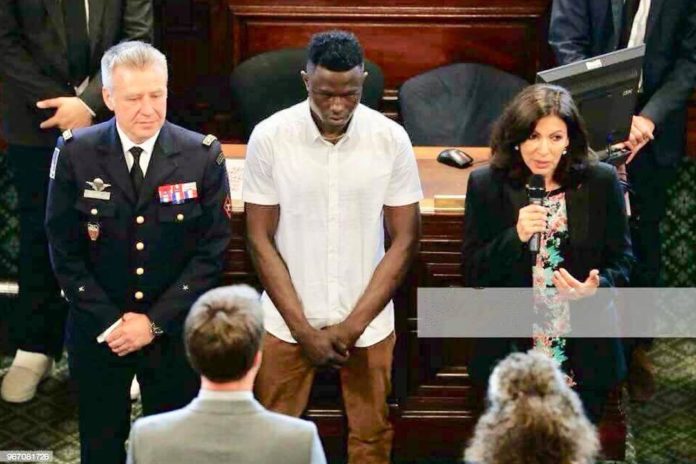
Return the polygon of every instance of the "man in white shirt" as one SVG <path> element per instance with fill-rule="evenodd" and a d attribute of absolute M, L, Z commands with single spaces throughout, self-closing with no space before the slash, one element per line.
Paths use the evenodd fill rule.
<path fill-rule="evenodd" d="M 255 377 L 262 362 L 263 316 L 258 293 L 250 287 L 242 285 L 218 288 L 207 292 L 195 302 L 185 322 L 184 335 L 186 350 L 191 364 L 201 377 L 201 389 L 197 397 L 187 406 L 179 410 L 139 419 L 134 425 L 129 442 L 128 464 L 184 464 L 195 463 L 218 464 L 228 463 L 243 464 L 326 464 L 316 426 L 311 422 L 268 411 L 254 399 L 252 391 Z"/>
<path fill-rule="evenodd" d="M 74 131 L 66 131 L 54 151 L 49 183 L 46 226 L 52 264 L 59 284 L 69 302 L 66 342 L 70 372 L 78 387 L 78 406 L 82 464 L 119 464 L 125 462 L 125 443 L 130 427 L 129 387 L 135 374 L 141 386 L 143 411 L 147 415 L 184 407 L 199 390 L 199 379 L 187 363 L 181 336 L 184 317 L 198 296 L 218 284 L 230 235 L 228 181 L 220 146 L 214 137 L 195 133 L 166 121 L 167 91 L 167 63 L 163 53 L 142 42 L 124 42 L 109 49 L 102 59 L 103 97 L 116 116 L 110 121 Z"/>
<path fill-rule="evenodd" d="M 308 92 L 308 100 L 273 115 L 256 126 L 248 144 L 243 190 L 246 212 L 248 242 L 255 266 L 266 291 L 262 297 L 267 335 L 264 345 L 265 359 L 257 380 L 257 397 L 271 410 L 298 416 L 305 410 L 316 367 L 331 366 L 340 369 L 343 397 L 349 425 L 348 456 L 350 463 L 389 463 L 393 433 L 386 402 L 391 386 L 391 367 L 395 340 L 392 296 L 405 275 L 418 249 L 420 229 L 419 201 L 422 194 L 414 152 L 403 128 L 379 113 L 359 104 L 365 77 L 362 48 L 352 33 L 332 31 L 315 35 L 309 43 L 306 70 L 301 73 Z M 392 241 L 387 253 L 384 249 L 384 223 Z"/>

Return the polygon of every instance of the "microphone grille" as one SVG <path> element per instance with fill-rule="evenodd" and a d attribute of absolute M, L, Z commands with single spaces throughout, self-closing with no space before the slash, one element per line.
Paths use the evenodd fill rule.
<path fill-rule="evenodd" d="M 528 183 L 529 187 L 535 189 L 545 189 L 545 183 L 544 178 L 542 175 L 538 174 L 534 174 L 530 176 Z"/>
<path fill-rule="evenodd" d="M 529 177 L 527 188 L 530 199 L 531 198 L 543 198 L 546 192 L 545 189 L 545 184 L 544 177 L 538 174 L 534 174 Z"/>

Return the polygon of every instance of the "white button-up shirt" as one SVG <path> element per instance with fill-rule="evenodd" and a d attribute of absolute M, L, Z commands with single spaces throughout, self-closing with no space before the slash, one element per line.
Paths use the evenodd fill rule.
<path fill-rule="evenodd" d="M 334 145 L 323 139 L 311 116 L 308 100 L 275 114 L 257 125 L 252 134 L 247 148 L 242 195 L 245 202 L 263 205 L 280 205 L 280 216 L 275 238 L 275 244 L 287 267 L 309 323 L 316 328 L 337 324 L 348 316 L 365 290 L 384 253 L 383 206 L 407 206 L 423 198 L 414 152 L 404 128 L 379 113 L 362 105 L 357 106 L 344 137 Z M 358 347 L 370 346 L 386 338 L 394 329 L 394 304 L 390 301 L 384 309 L 370 324 L 356 343 Z M 266 330 L 284 341 L 295 342 L 285 322 L 266 292 L 262 296 Z"/>
<path fill-rule="evenodd" d="M 650 8 L 651 0 L 640 0 L 638 10 L 637 10 L 634 18 L 630 35 L 627 47 L 633 47 L 644 43 L 645 35 Z"/>

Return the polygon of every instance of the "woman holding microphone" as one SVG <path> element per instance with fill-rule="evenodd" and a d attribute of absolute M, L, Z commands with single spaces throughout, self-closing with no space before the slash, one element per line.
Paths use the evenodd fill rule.
<path fill-rule="evenodd" d="M 472 380 L 484 386 L 494 365 L 512 351 L 534 348 L 553 357 L 566 374 L 566 381 L 578 391 L 590 419 L 595 422 L 600 419 L 609 390 L 623 378 L 626 369 L 619 341 L 614 338 L 563 338 L 570 331 L 572 302 L 578 302 L 594 295 L 600 287 L 625 286 L 633 259 L 622 190 L 613 167 L 599 162 L 589 148 L 584 124 L 568 90 L 556 86 L 542 84 L 528 87 L 515 97 L 496 123 L 491 140 L 492 157 L 490 165 L 474 171 L 469 178 L 466 199 L 462 261 L 464 285 L 468 287 L 530 287 L 534 289 L 534 309 L 544 308 L 543 321 L 533 327 L 533 336 L 528 339 L 476 339 L 469 369 Z M 528 185 L 531 179 L 541 183 L 540 201 L 530 204 Z M 613 321 L 614 309 L 610 303 L 605 312 Z M 537 239 L 538 251 L 530 252 L 530 243 Z"/>

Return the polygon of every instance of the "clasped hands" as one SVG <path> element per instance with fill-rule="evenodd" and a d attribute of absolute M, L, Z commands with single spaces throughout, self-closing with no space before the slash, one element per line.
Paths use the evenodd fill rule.
<path fill-rule="evenodd" d="M 152 333 L 150 320 L 147 315 L 139 313 L 128 312 L 122 315 L 123 322 L 106 337 L 106 341 L 111 351 L 121 357 L 139 350 L 153 341 L 154 337 Z"/>
<path fill-rule="evenodd" d="M 592 269 L 587 277 L 584 281 L 580 281 L 574 277 L 563 267 L 553 272 L 552 281 L 562 299 L 569 300 L 576 300 L 594 295 L 599 285 L 599 271 L 596 269 Z M 547 225 L 547 211 L 545 207 L 538 205 L 528 205 L 520 209 L 516 226 L 517 233 L 520 240 L 525 243 L 528 242 L 535 233 L 545 233 Z"/>
<path fill-rule="evenodd" d="M 37 107 L 43 109 L 49 109 L 53 108 L 56 110 L 53 116 L 40 124 L 40 128 L 47 129 L 56 127 L 61 130 L 81 128 L 91 126 L 93 118 L 85 103 L 81 101 L 78 97 L 58 97 L 37 102 Z"/>
<path fill-rule="evenodd" d="M 347 320 L 343 322 L 320 329 L 310 328 L 294 336 L 303 349 L 304 353 L 313 365 L 320 367 L 331 367 L 339 370 L 348 360 L 350 355 L 350 351 L 363 331 Z"/>

